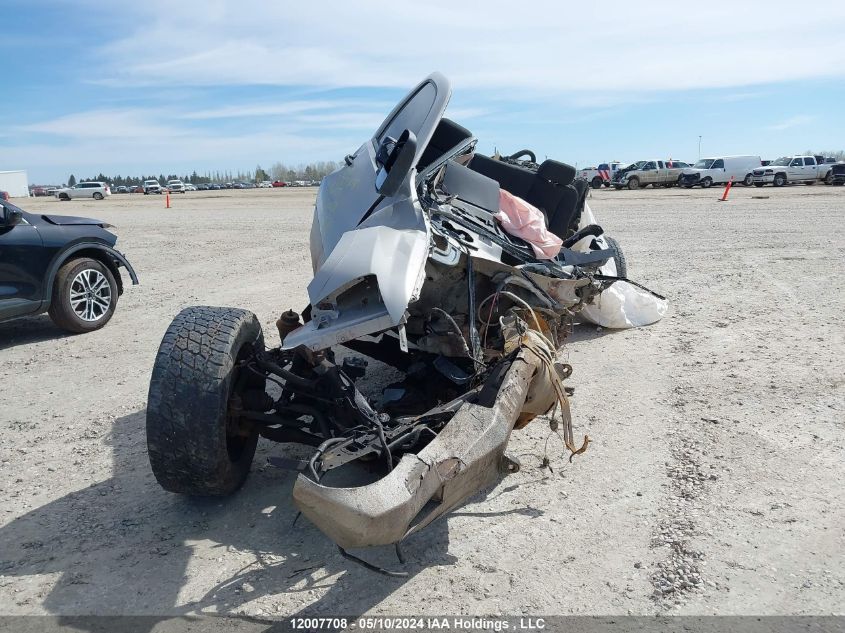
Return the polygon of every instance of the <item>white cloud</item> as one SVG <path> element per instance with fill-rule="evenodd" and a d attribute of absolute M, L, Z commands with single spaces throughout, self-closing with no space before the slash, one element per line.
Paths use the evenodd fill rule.
<path fill-rule="evenodd" d="M 811 115 L 797 115 L 776 123 L 769 126 L 766 128 L 770 130 L 780 131 L 806 125 L 815 121 L 818 117 Z"/>
<path fill-rule="evenodd" d="M 133 108 L 131 109 L 101 109 L 64 115 L 50 120 L 21 126 L 16 129 L 22 132 L 31 132 L 54 135 L 59 137 L 92 139 L 111 138 L 118 136 L 125 138 L 143 138 L 156 137 L 163 138 L 184 133 L 179 128 L 161 123 L 153 115 L 153 111 L 144 109 Z"/>
<path fill-rule="evenodd" d="M 235 3 L 186 1 L 175 6 L 167 0 L 155 0 L 126 9 L 130 22 L 128 34 L 105 46 L 101 58 L 109 61 L 110 76 L 141 82 L 197 85 L 242 84 L 409 87 L 432 70 L 441 70 L 463 89 L 486 89 L 516 101 L 578 93 L 627 95 L 655 91 L 729 87 L 840 74 L 845 66 L 845 5 L 831 4 L 817 12 L 796 12 L 793 2 L 781 0 L 742 3 L 713 0 L 702 15 L 664 0 L 633 5 L 628 1 L 572 4 L 545 0 L 532 3 L 529 11 L 511 1 L 402 3 L 374 0 L 364 3 L 330 2 L 315 6 L 245 0 Z"/>

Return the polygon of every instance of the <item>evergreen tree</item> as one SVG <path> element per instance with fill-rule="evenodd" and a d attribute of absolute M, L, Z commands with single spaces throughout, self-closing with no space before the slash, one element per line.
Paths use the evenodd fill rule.
<path fill-rule="evenodd" d="M 69 187 L 71 187 L 77 184 L 76 177 L 72 174 L 71 174 L 68 179 L 67 183 Z"/>

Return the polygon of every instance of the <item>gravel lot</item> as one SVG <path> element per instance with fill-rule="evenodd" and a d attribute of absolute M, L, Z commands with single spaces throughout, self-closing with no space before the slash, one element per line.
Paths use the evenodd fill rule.
<path fill-rule="evenodd" d="M 265 465 L 267 456 L 285 449 L 262 440 L 253 473 L 242 491 L 226 501 L 190 501 L 161 491 L 148 468 L 143 413 L 149 376 L 157 346 L 173 315 L 193 304 L 241 306 L 256 312 L 270 344 L 279 341 L 273 323 L 282 309 L 304 307 L 310 272 L 308 237 L 314 190 L 199 192 L 175 197 L 169 211 L 160 197 L 116 195 L 103 202 L 27 200 L 26 209 L 98 217 L 117 225 L 118 245 L 137 269 L 142 285 L 128 288 L 111 323 L 99 333 L 66 337 L 44 316 L 0 325 L 0 526 L 0 611 L 4 614 L 140 614 L 243 613 L 271 616 L 311 613 L 334 614 L 841 614 L 845 613 L 845 459 L 845 221 L 845 188 L 796 186 L 778 190 L 735 188 L 728 203 L 716 202 L 720 190 L 595 191 L 590 202 L 601 223 L 625 248 L 632 277 L 669 296 L 670 315 L 650 328 L 616 332 L 580 325 L 561 354 L 574 366 L 574 431 L 594 439 L 587 453 L 568 464 L 553 441 L 552 473 L 539 465 L 548 429 L 540 420 L 513 434 L 511 450 L 522 458 L 523 469 L 405 544 L 409 579 L 385 579 L 350 563 L 305 519 L 293 526 L 292 474 Z M 391 551 L 374 551 L 365 555 L 395 568 Z"/>

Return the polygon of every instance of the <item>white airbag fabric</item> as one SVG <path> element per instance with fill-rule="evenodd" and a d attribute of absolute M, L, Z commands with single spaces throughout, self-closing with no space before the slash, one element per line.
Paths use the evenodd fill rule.
<path fill-rule="evenodd" d="M 624 281 L 617 281 L 609 288 L 596 297 L 593 304 L 584 307 L 579 313 L 593 324 L 612 329 L 623 329 L 653 324 L 663 318 L 668 309 L 668 302 L 644 290 Z M 584 211 L 581 216 L 579 229 L 597 222 L 589 206 L 585 204 Z M 615 261 L 611 259 L 599 269 L 600 273 L 614 277 L 617 273 Z M 594 238 L 586 237 L 573 246 L 573 250 L 585 252 L 590 250 L 589 246 Z M 603 248 L 608 248 L 607 243 L 602 235 L 595 240 Z"/>

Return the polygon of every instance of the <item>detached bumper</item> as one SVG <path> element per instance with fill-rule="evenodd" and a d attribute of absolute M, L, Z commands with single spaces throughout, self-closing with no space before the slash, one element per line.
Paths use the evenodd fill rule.
<path fill-rule="evenodd" d="M 533 356 L 522 351 L 515 359 L 502 381 L 494 406 L 490 408 L 473 404 L 464 405 L 433 441 L 416 455 L 406 454 L 390 473 L 376 483 L 352 488 L 336 488 L 322 485 L 300 474 L 292 491 L 296 505 L 318 528 L 343 548 L 355 548 L 396 543 L 426 526 L 499 478 L 506 470 L 504 452 L 511 432 L 525 404 L 533 376 L 538 369 Z"/>

